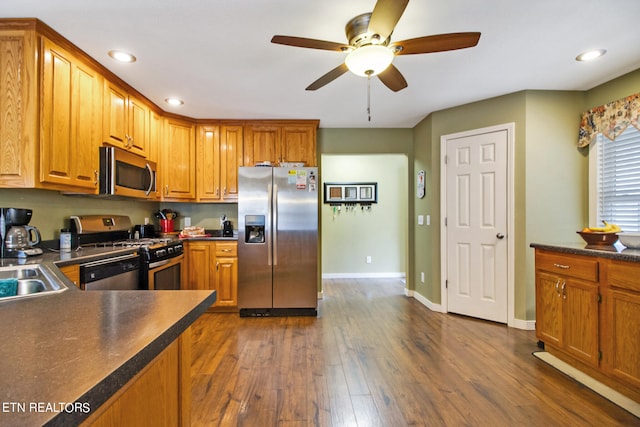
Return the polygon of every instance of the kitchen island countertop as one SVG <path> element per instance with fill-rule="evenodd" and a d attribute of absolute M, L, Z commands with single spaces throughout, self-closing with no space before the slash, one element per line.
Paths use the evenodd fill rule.
<path fill-rule="evenodd" d="M 78 425 L 157 356 L 216 301 L 216 291 L 80 291 L 60 273 L 59 277 L 69 288 L 61 293 L 0 302 L 0 373 L 0 426 L 43 425 Z M 75 406 L 64 405 L 75 402 Z"/>

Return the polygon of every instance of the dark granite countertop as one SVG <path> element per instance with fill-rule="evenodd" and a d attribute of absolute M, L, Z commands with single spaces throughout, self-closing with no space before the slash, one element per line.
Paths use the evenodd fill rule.
<path fill-rule="evenodd" d="M 180 240 L 187 241 L 236 241 L 238 240 L 237 236 L 232 237 L 214 236 L 195 236 L 193 237 L 183 238 Z"/>
<path fill-rule="evenodd" d="M 531 243 L 529 247 L 557 252 L 570 254 L 591 256 L 619 260 L 623 261 L 640 262 L 640 250 L 627 248 L 617 241 L 614 245 L 586 245 L 583 243 L 555 243 L 549 244 Z"/>
<path fill-rule="evenodd" d="M 89 247 L 81 247 L 83 248 L 73 250 L 69 252 L 63 252 L 44 249 L 43 255 L 37 256 L 33 256 L 22 259 L 14 258 L 10 258 L 0 259 L 0 266 L 5 266 L 27 264 L 54 263 L 58 266 L 62 266 L 72 264 L 77 264 L 114 256 L 123 255 L 137 251 L 137 248 L 131 248 L 97 247 L 99 248 Z"/>
<path fill-rule="evenodd" d="M 65 412 L 61 403 L 77 402 L 94 411 L 174 340 L 216 301 L 216 293 L 209 291 L 80 291 L 54 267 L 68 288 L 60 293 L 17 300 L 0 302 L 0 410 L 0 425 L 22 426 L 45 425 L 76 425 L 91 414 L 80 411 Z M 96 251 L 92 249 L 67 260 L 78 262 L 78 257 L 103 257 L 115 252 Z M 46 253 L 44 257 L 29 258 L 27 262 L 52 262 L 60 256 Z"/>
<path fill-rule="evenodd" d="M 238 241 L 238 231 L 234 229 L 233 236 L 223 236 L 223 230 L 217 229 L 206 229 L 205 232 L 208 235 L 204 236 L 199 236 L 183 238 L 182 240 L 189 241 Z"/>

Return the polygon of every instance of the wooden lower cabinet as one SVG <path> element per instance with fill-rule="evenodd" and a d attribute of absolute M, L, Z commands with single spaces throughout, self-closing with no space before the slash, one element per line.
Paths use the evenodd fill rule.
<path fill-rule="evenodd" d="M 80 282 L 80 266 L 81 265 L 77 264 L 70 265 L 59 267 L 60 271 L 71 281 L 78 287 Z"/>
<path fill-rule="evenodd" d="M 553 274 L 543 271 L 538 271 L 536 278 L 536 308 L 537 318 L 536 323 L 537 337 L 548 345 L 554 346 L 592 366 L 597 366 L 599 359 L 599 335 L 598 322 L 599 304 L 598 283 L 577 279 L 560 274 Z"/>
<path fill-rule="evenodd" d="M 536 249 L 536 336 L 544 345 L 546 350 L 633 399 L 640 400 L 640 263 L 592 256 L 574 255 Z"/>
<path fill-rule="evenodd" d="M 237 260 L 237 242 L 216 242 L 215 257 L 215 285 L 218 293 L 216 307 L 237 307 L 237 302 L 238 263 Z"/>
<path fill-rule="evenodd" d="M 185 288 L 196 290 L 216 290 L 217 294 L 215 307 L 237 307 L 237 241 L 188 241 L 186 245 L 186 252 L 187 278 Z"/>
<path fill-rule="evenodd" d="M 189 328 L 163 351 L 138 374 L 122 387 L 123 388 L 98 409 L 92 408 L 93 415 L 81 425 L 98 427 L 117 426 L 190 426 L 191 382 L 190 372 L 191 366 L 191 332 Z"/>
<path fill-rule="evenodd" d="M 603 352 L 603 367 L 608 374 L 621 381 L 636 388 L 640 392 L 640 263 L 632 263 L 610 260 L 606 263 L 607 285 L 604 295 L 606 309 L 604 321 L 604 348 L 608 350 Z"/>

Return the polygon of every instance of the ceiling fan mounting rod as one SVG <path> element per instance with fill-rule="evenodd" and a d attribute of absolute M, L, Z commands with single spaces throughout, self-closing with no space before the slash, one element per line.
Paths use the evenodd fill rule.
<path fill-rule="evenodd" d="M 368 31 L 369 24 L 372 13 L 368 12 L 357 16 L 351 19 L 345 26 L 345 31 L 349 45 L 350 45 L 356 48 L 370 44 L 387 46 L 390 40 L 390 36 L 385 39 L 387 40 L 381 40 L 379 35 Z"/>

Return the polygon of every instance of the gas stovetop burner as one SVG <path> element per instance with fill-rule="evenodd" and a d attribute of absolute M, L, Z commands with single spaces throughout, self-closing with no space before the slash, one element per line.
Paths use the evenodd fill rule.
<path fill-rule="evenodd" d="M 172 242 L 172 238 L 145 238 L 143 239 L 129 239 L 113 241 L 102 242 L 98 242 L 82 245 L 85 246 L 102 247 L 109 248 L 107 247 L 122 248 L 134 247 L 151 248 L 160 247 L 165 246 Z"/>

